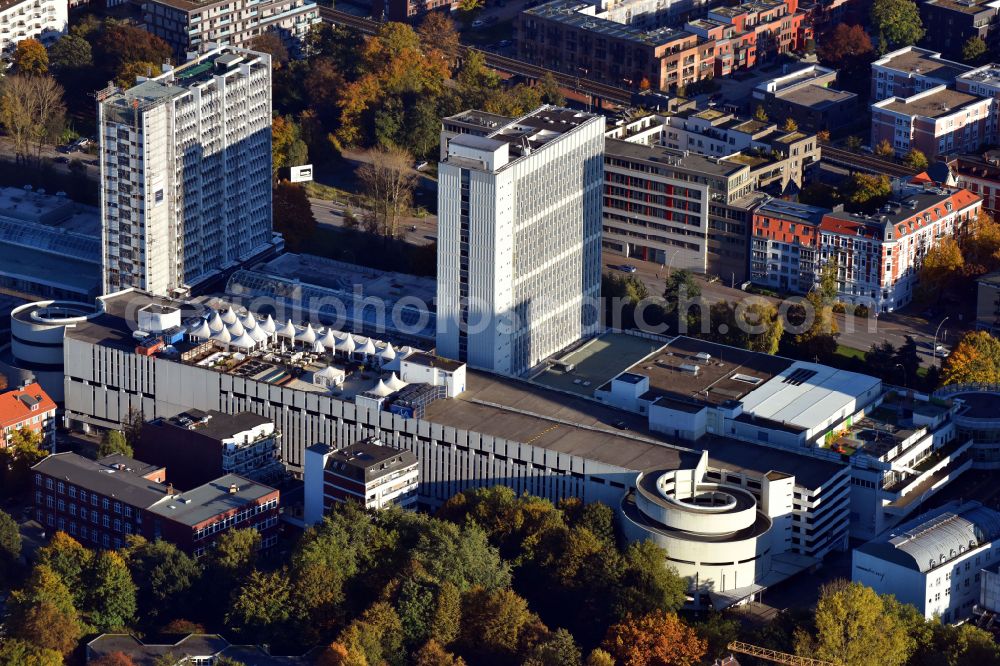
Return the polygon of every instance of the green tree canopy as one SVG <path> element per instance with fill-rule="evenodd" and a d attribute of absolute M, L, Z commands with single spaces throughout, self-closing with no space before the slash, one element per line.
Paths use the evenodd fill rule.
<path fill-rule="evenodd" d="M 106 430 L 103 435 L 98 450 L 98 455 L 101 457 L 117 454 L 129 457 L 133 457 L 133 451 L 124 434 L 121 430 Z"/>
<path fill-rule="evenodd" d="M 986 42 L 982 38 L 977 35 L 973 35 L 963 44 L 962 51 L 962 57 L 963 61 L 973 65 L 979 63 L 986 54 L 988 49 Z"/>
<path fill-rule="evenodd" d="M 73 34 L 69 34 L 62 37 L 49 47 L 48 55 L 50 68 L 54 71 L 78 70 L 83 68 L 90 67 L 93 63 L 92 47 L 86 39 Z"/>
<path fill-rule="evenodd" d="M 85 595 L 86 599 L 84 608 L 87 621 L 99 631 L 106 632 L 123 630 L 131 624 L 135 616 L 137 608 L 137 597 L 136 588 L 125 561 L 118 552 L 102 550 L 95 555 L 89 570 L 86 575 L 87 582 Z"/>
<path fill-rule="evenodd" d="M 912 0 L 874 0 L 871 10 L 871 21 L 874 32 L 884 37 L 890 49 L 896 49 L 915 44 L 922 39 L 924 32 L 918 7 Z"/>

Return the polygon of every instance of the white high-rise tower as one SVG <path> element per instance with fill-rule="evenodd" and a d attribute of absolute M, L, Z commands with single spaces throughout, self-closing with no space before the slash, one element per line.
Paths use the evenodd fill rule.
<path fill-rule="evenodd" d="M 600 280 L 604 117 L 546 105 L 483 136 L 468 134 L 447 137 L 447 155 L 439 167 L 437 311 L 437 353 L 477 367 L 508 375 L 522 375 L 545 358 L 580 339 L 598 333 Z"/>
<path fill-rule="evenodd" d="M 179 292 L 264 251 L 273 241 L 271 209 L 271 72 L 269 55 L 227 46 L 206 53 L 155 78 L 141 81 L 128 90 L 108 89 L 98 96 L 101 155 L 103 255 L 103 291 L 107 293 L 134 286 L 163 296 Z"/>

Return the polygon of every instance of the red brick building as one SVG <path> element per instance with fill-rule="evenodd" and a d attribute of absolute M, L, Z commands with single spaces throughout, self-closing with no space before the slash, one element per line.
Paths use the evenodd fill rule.
<path fill-rule="evenodd" d="M 54 443 L 56 404 L 37 383 L 30 383 L 21 388 L 0 393 L 0 430 L 4 434 L 0 441 L 0 448 L 6 448 L 15 432 L 23 427 L 42 435 L 44 446 L 51 448 Z"/>
<path fill-rule="evenodd" d="M 109 456 L 96 461 L 71 453 L 49 455 L 33 467 L 35 516 L 37 520 L 51 530 L 65 531 L 86 546 L 96 548 L 121 548 L 130 534 L 139 535 L 151 540 L 160 539 L 173 543 L 186 552 L 199 556 L 212 546 L 222 532 L 232 529 L 255 528 L 261 533 L 263 548 L 276 544 L 280 496 L 278 490 L 229 474 L 187 491 L 180 492 L 167 482 L 165 468 L 148 464 L 120 455 Z"/>

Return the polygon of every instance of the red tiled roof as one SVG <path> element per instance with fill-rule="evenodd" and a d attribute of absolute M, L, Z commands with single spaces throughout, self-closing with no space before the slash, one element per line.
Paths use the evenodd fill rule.
<path fill-rule="evenodd" d="M 964 189 L 956 188 L 948 196 L 937 199 L 922 208 L 913 211 L 904 218 L 886 222 L 885 224 L 893 224 L 896 238 L 913 233 L 955 212 L 968 207 L 982 200 L 979 196 Z M 883 223 L 879 220 L 877 212 L 874 218 L 853 218 L 844 213 L 826 214 L 820 225 L 822 231 L 857 236 L 859 227 L 864 227 L 866 231 L 861 237 L 882 238 Z M 951 202 L 953 210 L 949 212 L 944 204 Z M 924 217 L 925 213 L 931 217 L 928 221 Z M 919 179 L 919 174 L 914 180 Z"/>
<path fill-rule="evenodd" d="M 0 394 L 0 428 L 4 428 L 18 424 L 34 416 L 56 409 L 56 404 L 37 383 L 26 385 L 23 389 L 16 389 Z M 37 404 L 37 409 L 32 410 L 32 404 Z"/>

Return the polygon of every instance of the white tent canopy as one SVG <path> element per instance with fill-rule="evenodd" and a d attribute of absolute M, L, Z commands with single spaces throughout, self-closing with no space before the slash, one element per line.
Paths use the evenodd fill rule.
<path fill-rule="evenodd" d="M 274 334 L 276 330 L 275 323 L 270 313 L 265 320 L 261 322 L 260 326 L 266 333 L 270 334 Z"/>
<path fill-rule="evenodd" d="M 324 345 L 321 341 L 316 341 L 313 346 L 313 352 L 318 354 L 322 354 L 326 352 L 326 349 Z"/>
<path fill-rule="evenodd" d="M 233 339 L 228 329 L 224 328 L 213 334 L 211 339 L 228 344 Z"/>
<path fill-rule="evenodd" d="M 313 384 L 330 387 L 335 385 L 339 385 L 344 381 L 345 375 L 344 371 L 335 368 L 330 365 L 313 374 Z"/>
<path fill-rule="evenodd" d="M 290 319 L 289 319 L 283 327 L 276 332 L 280 336 L 292 339 L 296 337 L 297 330 Z"/>
<path fill-rule="evenodd" d="M 247 332 L 255 341 L 259 342 L 263 342 L 270 337 L 267 332 L 263 330 L 260 326 L 254 328 L 247 331 Z"/>
<path fill-rule="evenodd" d="M 194 324 L 189 328 L 188 333 L 191 336 L 203 340 L 209 339 L 212 335 L 213 331 L 206 320 L 202 319 L 199 324 Z"/>
<path fill-rule="evenodd" d="M 390 361 L 394 359 L 396 355 L 395 351 L 390 343 L 387 342 L 385 347 L 378 352 L 379 357 L 383 363 Z"/>
<path fill-rule="evenodd" d="M 222 314 L 221 318 L 224 323 L 228 325 L 232 324 L 238 320 L 238 318 L 235 312 L 231 306 L 229 306 L 226 311 Z"/>
<path fill-rule="evenodd" d="M 223 329 L 225 325 L 219 313 L 216 310 L 211 316 L 208 323 L 210 327 L 213 332 L 217 332 Z"/>
<path fill-rule="evenodd" d="M 248 311 L 244 317 L 242 317 L 241 322 L 245 329 L 249 331 L 255 329 L 258 325 L 257 321 L 253 314 Z"/>
<path fill-rule="evenodd" d="M 388 387 L 394 391 L 397 391 L 407 386 L 407 383 L 402 380 L 393 372 L 391 374 L 389 379 L 385 382 Z"/>
<path fill-rule="evenodd" d="M 316 341 L 317 337 L 316 333 L 311 324 L 312 323 L 308 323 L 305 329 L 300 330 L 298 334 L 295 336 L 295 340 L 311 346 Z"/>
<path fill-rule="evenodd" d="M 230 345 L 241 349 L 248 350 L 254 349 L 258 344 L 248 333 L 244 332 L 242 335 L 234 339 L 230 343 Z"/>
<path fill-rule="evenodd" d="M 241 337 L 245 333 L 245 329 L 238 319 L 227 327 L 231 335 L 235 338 Z"/>
<path fill-rule="evenodd" d="M 323 336 L 320 340 L 326 348 L 331 350 L 335 348 L 338 341 L 336 335 L 335 337 L 334 332 L 331 328 L 327 328 Z"/>
<path fill-rule="evenodd" d="M 355 348 L 355 344 L 353 336 L 347 335 L 344 340 L 339 342 L 336 346 L 336 350 L 349 354 L 354 352 Z"/>
<path fill-rule="evenodd" d="M 381 397 L 385 397 L 395 392 L 390 388 L 380 379 L 379 379 L 378 383 L 371 389 L 367 392 Z"/>
<path fill-rule="evenodd" d="M 370 356 L 375 354 L 376 348 L 374 343 L 371 338 L 365 338 L 363 343 L 361 343 L 360 347 L 356 348 L 356 352 L 364 354 Z"/>

